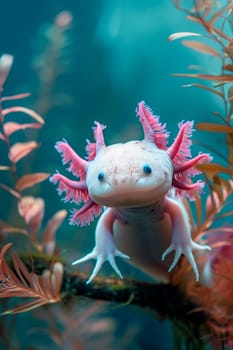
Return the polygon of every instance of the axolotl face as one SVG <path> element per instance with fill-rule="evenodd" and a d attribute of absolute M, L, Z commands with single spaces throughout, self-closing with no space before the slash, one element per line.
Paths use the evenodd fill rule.
<path fill-rule="evenodd" d="M 101 148 L 97 153 L 95 159 L 88 164 L 86 183 L 88 190 L 90 196 L 94 202 L 110 207 L 134 207 L 148 205 L 160 200 L 169 191 L 172 182 L 173 168 L 171 161 L 166 151 L 157 148 L 154 144 L 143 141 L 132 141 L 125 143 L 121 143 Z"/>

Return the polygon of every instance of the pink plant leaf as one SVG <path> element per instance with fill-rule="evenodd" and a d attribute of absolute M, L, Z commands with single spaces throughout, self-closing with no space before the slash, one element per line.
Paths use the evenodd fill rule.
<path fill-rule="evenodd" d="M 1 140 L 5 142 L 6 140 L 5 136 L 0 132 L 0 140 Z"/>
<path fill-rule="evenodd" d="M 139 117 L 139 119 L 142 125 L 144 133 L 144 137 L 146 141 L 152 142 L 158 147 L 162 149 L 166 149 L 167 141 L 169 134 L 166 130 L 166 125 L 164 124 L 162 125 L 159 121 L 159 117 L 154 115 L 153 114 L 151 110 L 146 106 L 144 102 L 140 102 L 138 105 L 137 113 Z"/>
<path fill-rule="evenodd" d="M 16 131 L 28 129 L 26 128 L 41 128 L 41 124 L 37 123 L 29 123 L 21 124 L 14 122 L 6 122 L 3 127 L 4 129 L 4 133 L 8 136 L 9 136 L 16 132 Z"/>
<path fill-rule="evenodd" d="M 191 78 L 195 78 L 199 79 L 215 81 L 226 82 L 232 82 L 233 80 L 233 75 L 224 74 L 222 75 L 201 74 L 192 74 L 180 73 L 178 74 L 172 74 L 173 76 L 186 77 Z"/>
<path fill-rule="evenodd" d="M 55 262 L 52 267 L 50 274 L 51 278 L 50 277 L 51 283 L 51 287 L 50 287 L 52 296 L 55 300 L 59 298 L 60 300 L 60 291 L 62 286 L 64 269 L 63 265 L 59 262 Z"/>
<path fill-rule="evenodd" d="M 2 183 L 0 183 L 0 188 L 4 189 L 5 190 L 13 196 L 17 198 L 18 199 L 20 199 L 20 193 L 6 185 Z"/>
<path fill-rule="evenodd" d="M 7 223 L 1 220 L 0 221 L 0 234 L 18 233 L 21 234 L 28 235 L 28 231 L 20 227 L 15 227 L 11 226 Z"/>
<path fill-rule="evenodd" d="M 0 165 L 0 171 L 8 171 L 12 169 L 10 166 Z"/>
<path fill-rule="evenodd" d="M 0 91 L 1 91 L 4 84 L 8 76 L 12 66 L 13 62 L 14 59 L 12 55 L 6 54 L 5 54 L 0 57 Z"/>
<path fill-rule="evenodd" d="M 66 140 L 58 142 L 57 142 L 55 147 L 58 152 L 61 153 L 62 157 L 63 164 L 66 164 L 70 162 L 70 167 L 69 165 L 68 171 L 72 172 L 74 175 L 80 177 L 81 180 L 84 180 L 86 178 L 87 162 L 87 161 L 81 158 L 72 148 L 67 142 Z"/>
<path fill-rule="evenodd" d="M 13 106 L 15 107 L 11 107 L 3 109 L 2 114 L 4 116 L 9 115 L 7 114 L 19 112 L 26 114 L 35 120 L 42 125 L 44 124 L 44 121 L 42 117 L 37 113 L 33 110 L 22 106 Z"/>
<path fill-rule="evenodd" d="M 94 220 L 101 212 L 102 210 L 102 206 L 94 202 L 90 199 L 91 200 L 87 201 L 83 207 L 79 209 L 74 209 L 71 213 L 70 220 L 70 224 L 74 225 L 83 226 L 90 224 L 90 222 Z"/>
<path fill-rule="evenodd" d="M 58 192 L 60 196 L 63 192 L 65 192 L 65 196 L 64 201 L 66 202 L 71 200 L 72 201 L 79 204 L 82 201 L 87 201 L 89 198 L 87 187 L 85 181 L 77 181 L 71 180 L 64 176 L 59 173 L 57 173 L 50 177 L 50 181 L 55 184 L 58 182 L 59 183 L 58 188 Z"/>
<path fill-rule="evenodd" d="M 38 299 L 40 300 L 36 299 L 35 300 L 28 302 L 24 303 L 21 305 L 16 306 L 13 308 L 5 311 L 0 314 L 2 316 L 20 314 L 18 313 L 23 313 L 31 311 L 44 305 L 50 302 L 45 302 L 44 300 Z M 1 295 L 0 293 L 0 297 L 1 299 Z"/>
<path fill-rule="evenodd" d="M 217 163 L 213 163 L 207 164 L 209 163 L 205 163 L 203 164 L 201 163 L 197 165 L 197 169 L 201 171 L 202 172 L 206 172 L 204 173 L 208 174 L 208 177 L 212 178 L 219 173 L 223 173 L 231 175 L 233 175 L 233 169 L 229 167 L 221 165 Z"/>
<path fill-rule="evenodd" d="M 32 174 L 27 174 L 18 179 L 16 183 L 16 189 L 20 192 L 27 188 L 31 187 L 45 180 L 49 177 L 50 174 L 48 173 L 36 173 Z"/>
<path fill-rule="evenodd" d="M 0 233 L 8 234 L 11 233 L 17 233 L 22 234 L 28 236 L 28 231 L 19 227 L 9 227 L 11 226 L 8 227 L 0 228 Z"/>
<path fill-rule="evenodd" d="M 177 32 L 179 33 L 175 33 L 171 34 L 168 38 L 168 41 L 172 41 L 182 38 L 189 36 L 202 36 L 201 34 L 193 32 Z"/>
<path fill-rule="evenodd" d="M 202 122 L 204 123 L 199 123 L 198 122 L 197 127 L 199 130 L 203 130 L 209 132 L 213 132 L 228 133 L 232 134 L 233 132 L 233 128 L 232 126 L 224 125 L 217 123 L 206 123 Z"/>
<path fill-rule="evenodd" d="M 217 192 L 217 187 L 215 186 L 213 190 L 206 200 L 206 219 L 207 217 L 209 221 L 210 219 L 210 224 L 211 224 L 215 216 L 221 211 L 227 200 L 229 196 L 232 193 L 233 189 L 233 181 L 231 180 L 225 182 L 224 183 L 222 179 L 222 182 L 220 186 L 220 191 L 222 192 Z"/>
<path fill-rule="evenodd" d="M 37 198 L 30 196 L 26 196 L 21 198 L 21 199 L 18 203 L 18 210 L 20 215 L 24 218 L 25 222 L 29 225 L 30 229 L 30 235 L 32 239 L 33 242 L 35 242 L 37 238 L 37 234 L 42 222 L 42 220 L 44 216 L 44 200 L 41 198 Z"/>
<path fill-rule="evenodd" d="M 5 96 L 1 98 L 2 103 L 3 102 L 5 101 L 9 101 L 13 100 L 26 98 L 30 96 L 32 94 L 28 93 L 23 93 L 19 94 L 10 96 Z"/>
<path fill-rule="evenodd" d="M 55 247 L 56 246 L 55 233 L 62 223 L 67 215 L 67 211 L 65 210 L 61 210 L 54 214 L 54 215 L 48 222 L 42 234 L 42 243 L 43 249 L 47 255 L 51 255 L 51 257 L 54 253 Z"/>
<path fill-rule="evenodd" d="M 210 46 L 206 44 L 200 42 L 187 40 L 183 40 L 185 41 L 182 41 L 182 44 L 187 47 L 192 48 L 192 49 L 206 54 L 220 58 L 221 58 L 221 56 L 219 52 Z"/>
<path fill-rule="evenodd" d="M 34 150 L 39 147 L 39 144 L 34 141 L 28 141 L 30 142 L 16 143 L 10 148 L 9 156 L 10 160 L 14 163 L 16 163 L 23 158 L 29 154 Z"/>
<path fill-rule="evenodd" d="M 182 85 L 182 87 L 187 88 L 192 87 L 196 87 L 210 92 L 213 93 L 218 96 L 222 98 L 223 100 L 224 98 L 224 94 L 218 90 L 217 91 L 216 87 L 212 88 L 199 83 L 191 83 L 193 84 L 188 84 Z M 209 123 L 210 125 L 212 124 L 210 123 Z"/>

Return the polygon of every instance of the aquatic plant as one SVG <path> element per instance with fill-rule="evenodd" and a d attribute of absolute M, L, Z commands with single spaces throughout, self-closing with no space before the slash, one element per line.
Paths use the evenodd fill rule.
<path fill-rule="evenodd" d="M 61 105 L 61 100 L 63 105 L 66 104 L 67 108 L 72 101 L 72 96 L 68 95 L 67 91 L 63 91 L 64 83 L 59 85 L 59 80 L 62 77 L 63 82 L 69 72 L 72 60 L 72 37 L 70 34 L 70 30 L 72 27 L 72 13 L 68 11 L 62 11 L 56 15 L 52 23 L 49 23 L 41 27 L 37 36 L 33 43 L 34 53 L 32 60 L 32 67 L 36 75 L 36 83 L 37 97 L 35 103 L 35 109 L 40 112 L 43 116 L 47 115 L 51 109 Z M 60 86 L 60 85 L 62 85 L 62 90 Z"/>
<path fill-rule="evenodd" d="M 232 277 L 233 267 L 233 244 L 232 235 L 233 229 L 232 218 L 233 212 L 231 207 L 233 187 L 232 177 L 233 173 L 233 128 L 232 124 L 233 98 L 232 84 L 233 80 L 233 62 L 232 39 L 231 35 L 233 6 L 231 1 L 226 1 L 224 5 L 214 1 L 200 1 L 194 1 L 194 6 L 191 10 L 186 7 L 182 7 L 182 1 L 175 1 L 176 7 L 187 15 L 188 20 L 195 22 L 205 33 L 195 32 L 187 32 L 175 33 L 168 37 L 170 41 L 191 36 L 195 40 L 183 40 L 181 44 L 206 55 L 210 55 L 216 59 L 217 72 L 208 71 L 203 73 L 203 66 L 200 73 L 183 73 L 174 75 L 206 82 L 207 84 L 193 82 L 183 87 L 195 87 L 206 90 L 222 102 L 221 112 L 213 111 L 213 121 L 198 123 L 197 127 L 200 131 L 219 133 L 225 136 L 225 142 L 219 149 L 212 145 L 202 143 L 200 144 L 208 149 L 220 159 L 219 163 L 206 164 L 198 166 L 204 173 L 210 192 L 204 203 L 197 197 L 195 201 L 196 223 L 193 219 L 193 236 L 208 241 L 212 248 L 212 252 L 207 256 L 199 257 L 199 264 L 202 268 L 202 283 L 198 285 L 194 284 L 188 276 L 189 268 L 184 260 L 180 271 L 174 274 L 174 283 L 183 285 L 184 293 L 206 313 L 206 324 L 209 329 L 204 336 L 209 337 L 213 343 L 214 348 L 225 345 L 231 348 L 233 343 L 232 312 L 232 305 L 233 281 Z M 187 201 L 185 202 L 191 216 L 192 209 Z M 224 222 L 229 219 L 230 225 Z"/>
<path fill-rule="evenodd" d="M 9 55 L 3 55 L 0 60 L 0 120 L 1 126 L 0 139 L 4 162 L 0 164 L 0 172 L 3 176 L 0 182 L 0 189 L 11 196 L 14 203 L 9 218 L 2 219 L 0 223 L 0 237 L 2 244 L 0 256 L 0 299 L 10 301 L 3 305 L 2 315 L 21 313 L 49 304 L 64 302 L 64 308 L 70 309 L 68 299 L 74 296 L 87 296 L 95 300 L 99 299 L 127 305 L 131 304 L 154 310 L 163 318 L 169 318 L 174 322 L 178 336 L 175 341 L 178 349 L 184 342 L 189 349 L 207 348 L 210 341 L 214 349 L 227 346 L 232 349 L 233 343 L 232 312 L 233 278 L 233 226 L 223 223 L 226 218 L 231 219 L 233 212 L 230 206 L 233 189 L 233 128 L 232 124 L 233 98 L 232 82 L 233 78 L 233 43 L 228 27 L 233 24 L 231 18 L 233 6 L 230 1 L 221 6 L 216 1 L 194 0 L 192 9 L 182 6 L 182 0 L 175 0 L 175 6 L 186 14 L 190 20 L 200 26 L 201 32 L 185 32 L 172 34 L 169 38 L 171 41 L 192 36 L 192 40 L 182 40 L 185 46 L 204 54 L 214 56 L 218 62 L 219 74 L 209 72 L 174 74 L 178 76 L 199 80 L 184 87 L 206 90 L 222 102 L 223 112 L 214 112 L 213 122 L 202 122 L 195 126 L 201 131 L 221 133 L 225 137 L 224 152 L 209 144 L 202 143 L 200 147 L 206 147 L 210 153 L 218 155 L 219 161 L 206 164 L 200 164 L 196 167 L 203 172 L 210 192 L 201 200 L 196 194 L 193 202 L 183 199 L 191 220 L 193 231 L 193 240 L 207 242 L 213 248 L 209 255 L 201 255 L 196 257 L 201 273 L 201 281 L 198 285 L 193 278 L 190 266 L 185 258 L 178 264 L 172 273 L 172 283 L 167 285 L 142 282 L 128 279 L 121 280 L 98 277 L 90 284 L 86 284 L 87 277 L 85 273 L 71 271 L 66 262 L 61 259 L 56 239 L 56 232 L 66 216 L 66 210 L 58 211 L 43 227 L 46 199 L 33 196 L 30 190 L 48 178 L 49 174 L 44 172 L 25 173 L 25 168 L 19 164 L 40 146 L 36 141 L 22 138 L 21 130 L 40 129 L 44 124 L 43 118 L 33 110 L 23 106 L 5 106 L 6 103 L 13 103 L 17 100 L 25 98 L 30 94 L 22 94 L 5 97 L 2 96 L 3 87 L 11 68 L 13 57 Z M 56 317 L 66 330 L 58 335 L 57 328 L 50 325 L 51 338 L 61 348 L 71 341 L 66 336 L 71 330 L 71 323 L 67 321 L 70 315 L 56 305 L 57 309 L 46 309 L 49 315 L 47 319 L 48 323 Z M 93 332 L 105 331 L 111 333 L 114 327 L 111 320 L 103 318 L 101 323 L 98 317 L 98 322 L 92 325 Z M 99 312 L 102 307 L 94 306 L 81 315 L 79 320 L 88 320 L 89 315 Z M 80 342 L 75 327 L 72 331 L 72 346 L 78 346 Z M 22 239 L 25 249 L 20 248 L 14 241 L 14 235 Z M 2 318 L 1 329 L 6 325 Z M 17 121 L 9 119 L 13 114 Z M 28 123 L 27 118 L 34 120 Z M 7 340 L 2 336 L 6 345 Z"/>
<path fill-rule="evenodd" d="M 4 144 L 7 155 L 7 164 L 1 164 L 0 170 L 11 174 L 10 184 L 1 182 L 0 187 L 14 197 L 17 203 L 18 215 L 22 217 L 24 222 L 22 226 L 13 226 L 1 219 L 0 226 L 0 232 L 2 240 L 8 233 L 17 233 L 27 236 L 31 243 L 36 248 L 38 252 L 43 252 L 48 255 L 53 255 L 55 251 L 54 235 L 57 228 L 61 223 L 66 215 L 66 211 L 63 210 L 55 214 L 53 218 L 49 221 L 43 233 L 41 242 L 38 241 L 38 234 L 44 214 L 44 199 L 24 195 L 24 190 L 29 188 L 47 179 L 49 174 L 40 172 L 34 173 L 21 174 L 18 164 L 23 159 L 40 145 L 35 141 L 11 142 L 12 135 L 21 130 L 40 128 L 44 123 L 43 119 L 34 111 L 28 108 L 21 106 L 14 106 L 3 108 L 1 105 L 7 101 L 14 101 L 28 96 L 28 94 L 23 94 L 6 97 L 0 97 L 0 121 L 2 128 L 0 135 L 1 142 Z M 0 298 L 10 298 L 16 296 L 30 299 L 30 301 L 5 312 L 8 313 L 16 313 L 29 310 L 47 303 L 52 303 L 60 300 L 60 290 L 63 273 L 63 267 L 61 263 L 52 264 L 51 268 L 44 270 L 42 275 L 38 275 L 33 272 L 29 272 L 20 258 L 12 251 L 11 258 L 13 266 L 11 268 L 6 261 L 5 256 L 7 251 L 11 246 L 11 242 L 2 247 L 0 259 L 0 279 L 1 283 L 0 294 Z M 10 71 L 13 61 L 13 57 L 9 55 L 3 55 L 0 60 L 0 89 L 2 93 L 4 83 Z M 17 114 L 19 121 L 20 121 L 20 113 L 23 113 L 36 121 L 35 123 L 8 121 L 10 114 Z"/>

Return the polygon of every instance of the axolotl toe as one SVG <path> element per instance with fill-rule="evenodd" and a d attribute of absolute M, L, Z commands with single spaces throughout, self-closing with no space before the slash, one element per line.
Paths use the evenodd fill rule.
<path fill-rule="evenodd" d="M 186 256 L 192 266 L 197 282 L 199 278 L 198 270 L 192 250 L 210 250 L 209 246 L 203 245 L 193 241 L 191 237 L 191 227 L 188 215 L 182 201 L 182 196 L 186 194 L 191 200 L 194 192 L 201 192 L 204 183 L 200 181 L 192 183 L 191 178 L 200 172 L 194 166 L 204 162 L 209 162 L 212 158 L 207 154 L 201 153 L 192 159 L 190 150 L 193 122 L 179 123 L 179 132 L 171 146 L 167 146 L 169 134 L 166 130 L 166 126 L 161 124 L 158 117 L 153 115 L 151 111 L 142 101 L 138 106 L 137 113 L 144 132 L 144 137 L 142 141 L 135 140 L 106 146 L 103 134 L 104 126 L 97 122 L 94 129 L 95 143 L 88 142 L 86 148 L 88 156 L 87 161 L 80 157 L 66 141 L 58 142 L 56 148 L 62 155 L 64 165 L 69 163 L 69 170 L 78 180 L 71 180 L 59 173 L 55 173 L 51 178 L 52 183 L 58 183 L 58 190 L 60 195 L 64 190 L 66 201 L 70 200 L 82 206 L 72 211 L 70 222 L 81 226 L 89 224 L 94 218 L 101 214 L 96 227 L 95 240 L 95 248 L 88 254 L 72 263 L 77 265 L 90 259 L 96 259 L 96 265 L 87 283 L 91 282 L 100 270 L 104 262 L 108 261 L 117 274 L 122 278 L 122 274 L 117 266 L 115 257 L 130 258 L 130 262 L 151 276 L 163 282 L 169 282 L 169 273 L 176 265 L 182 254 Z M 173 257 L 167 255 L 174 251 Z"/>

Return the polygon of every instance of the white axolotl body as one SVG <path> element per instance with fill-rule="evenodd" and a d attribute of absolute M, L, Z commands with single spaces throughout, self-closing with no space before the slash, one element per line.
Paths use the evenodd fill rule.
<path fill-rule="evenodd" d="M 177 263 L 182 253 L 187 257 L 194 271 L 197 282 L 199 275 L 192 250 L 211 250 L 208 246 L 198 244 L 192 240 L 189 218 L 181 199 L 181 195 L 185 193 L 191 197 L 193 192 L 201 190 L 203 183 L 199 181 L 192 184 L 190 178 L 198 173 L 194 166 L 204 161 L 210 161 L 210 156 L 206 154 L 200 154 L 193 159 L 190 154 L 192 122 L 181 123 L 179 133 L 173 144 L 168 149 L 167 144 L 168 134 L 165 129 L 165 125 L 161 125 L 157 117 L 141 102 L 138 107 L 138 113 L 144 132 L 144 141 L 132 141 L 106 146 L 103 135 L 103 126 L 97 123 L 94 132 L 96 143 L 88 143 L 87 147 L 88 157 L 87 161 L 79 157 L 66 142 L 59 142 L 56 147 L 58 151 L 62 153 L 64 163 L 70 163 L 69 171 L 79 177 L 79 181 L 73 181 L 58 173 L 53 175 L 52 179 L 54 183 L 59 182 L 59 192 L 66 192 L 65 200 L 71 200 L 79 203 L 83 200 L 84 206 L 80 209 L 74 210 L 71 217 L 71 224 L 87 225 L 95 216 L 99 215 L 104 206 L 104 211 L 99 219 L 96 229 L 96 244 L 92 252 L 72 264 L 81 263 L 93 258 L 97 260 L 92 274 L 87 282 L 91 282 L 97 274 L 105 261 L 109 262 L 118 275 L 123 277 L 116 264 L 115 257 L 130 258 L 131 263 L 137 266 L 152 277 L 164 282 L 169 282 L 169 273 Z M 165 258 L 171 251 L 175 251 L 173 260 Z M 175 191 L 176 195 L 170 196 Z"/>

